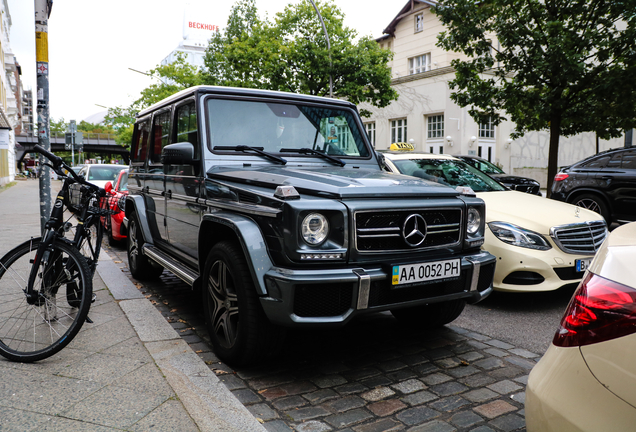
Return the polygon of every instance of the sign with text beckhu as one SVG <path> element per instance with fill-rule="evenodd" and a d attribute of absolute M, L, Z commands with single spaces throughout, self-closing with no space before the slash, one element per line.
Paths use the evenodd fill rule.
<path fill-rule="evenodd" d="M 6 150 L 10 149 L 10 133 L 8 129 L 0 129 L 0 150 Z"/>

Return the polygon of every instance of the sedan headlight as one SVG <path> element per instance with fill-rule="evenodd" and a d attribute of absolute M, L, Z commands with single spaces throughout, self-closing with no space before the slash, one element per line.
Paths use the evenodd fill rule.
<path fill-rule="evenodd" d="M 301 225 L 301 232 L 303 240 L 308 244 L 312 246 L 316 246 L 319 245 L 325 241 L 329 233 L 329 224 L 326 218 L 322 214 L 316 213 L 311 213 L 305 217 Z"/>
<path fill-rule="evenodd" d="M 537 233 L 509 223 L 501 222 L 490 222 L 488 225 L 492 233 L 500 240 L 511 245 L 538 250 L 547 250 L 551 249 L 551 246 L 543 236 Z"/>

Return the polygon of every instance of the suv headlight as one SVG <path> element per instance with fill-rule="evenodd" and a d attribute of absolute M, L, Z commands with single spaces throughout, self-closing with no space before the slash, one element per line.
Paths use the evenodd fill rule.
<path fill-rule="evenodd" d="M 311 213 L 305 217 L 301 225 L 301 232 L 303 240 L 308 244 L 312 246 L 316 246 L 319 245 L 325 241 L 329 233 L 329 224 L 326 217 L 319 213 Z"/>
<path fill-rule="evenodd" d="M 468 209 L 467 226 L 467 233 L 469 237 L 475 236 L 478 232 L 482 222 L 481 215 L 477 209 L 473 207 Z"/>
<path fill-rule="evenodd" d="M 547 250 L 551 249 L 551 246 L 547 240 L 541 235 L 537 233 L 509 223 L 501 222 L 490 222 L 488 225 L 492 233 L 500 240 L 506 243 L 516 246 L 538 250 Z"/>

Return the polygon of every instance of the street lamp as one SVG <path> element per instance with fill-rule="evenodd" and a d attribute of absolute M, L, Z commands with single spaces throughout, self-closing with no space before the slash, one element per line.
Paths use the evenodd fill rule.
<path fill-rule="evenodd" d="M 135 72 L 148 76 L 155 78 L 162 82 L 162 84 L 166 85 L 168 84 L 161 79 L 161 78 L 149 73 L 137 70 L 129 67 L 128 69 Z"/>
<path fill-rule="evenodd" d="M 332 67 L 331 50 L 330 44 L 329 37 L 327 30 L 322 17 L 316 5 L 313 0 L 309 0 L 314 8 L 318 16 L 322 26 L 324 33 L 325 33 L 328 51 L 330 66 L 330 97 L 333 98 L 333 81 L 331 71 Z"/>

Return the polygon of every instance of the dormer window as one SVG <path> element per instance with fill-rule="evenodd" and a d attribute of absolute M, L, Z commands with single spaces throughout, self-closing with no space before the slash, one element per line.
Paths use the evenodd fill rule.
<path fill-rule="evenodd" d="M 415 27 L 415 33 L 417 33 L 423 31 L 423 13 L 422 13 L 415 15 L 414 19 Z"/>

